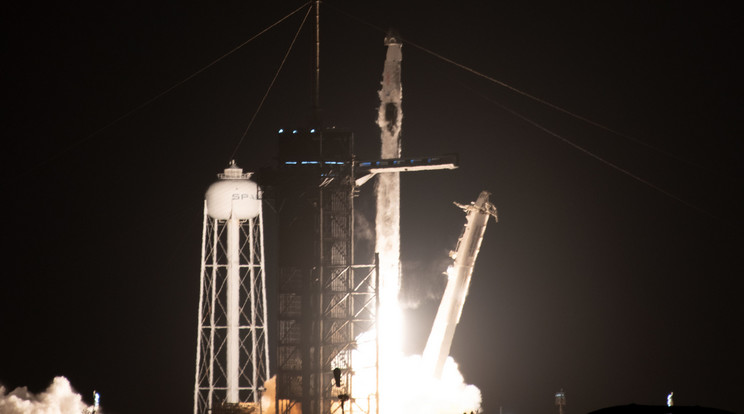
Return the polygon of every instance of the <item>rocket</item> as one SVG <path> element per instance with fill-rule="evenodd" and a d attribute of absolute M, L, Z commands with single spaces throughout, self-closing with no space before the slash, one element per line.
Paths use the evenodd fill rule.
<path fill-rule="evenodd" d="M 422 358 L 424 369 L 437 378 L 441 378 L 444 365 L 449 353 L 456 327 L 459 321 L 468 291 L 475 263 L 490 215 L 498 221 L 496 209 L 489 201 L 490 192 L 482 191 L 477 200 L 468 205 L 454 204 L 466 211 L 466 223 L 461 236 L 458 241 L 456 249 L 449 254 L 455 261 L 447 270 L 448 282 L 437 312 Z"/>

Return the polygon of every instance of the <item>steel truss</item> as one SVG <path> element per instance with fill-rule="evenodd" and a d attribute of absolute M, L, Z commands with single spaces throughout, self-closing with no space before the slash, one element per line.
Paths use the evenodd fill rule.
<path fill-rule="evenodd" d="M 366 367 L 355 365 L 354 352 L 363 333 L 374 332 L 377 311 L 375 265 L 357 265 L 354 260 L 354 199 L 356 187 L 350 133 L 325 130 L 322 138 L 317 133 L 302 131 L 284 139 L 287 144 L 280 150 L 281 180 L 286 184 L 278 190 L 284 210 L 279 213 L 285 227 L 280 232 L 280 265 L 278 281 L 277 412 L 289 414 L 301 403 L 303 414 L 354 413 L 371 413 L 377 405 L 377 390 L 360 397 L 354 390 L 354 374 L 363 371 L 376 374 L 376 359 Z M 334 376 L 334 368 L 340 373 L 338 387 Z M 373 334 L 367 341 L 377 341 Z"/>
<path fill-rule="evenodd" d="M 237 387 L 240 401 L 256 404 L 260 401 L 262 388 L 269 375 L 269 347 L 268 343 L 264 255 L 263 214 L 261 210 L 258 216 L 247 220 L 218 220 L 208 216 L 205 201 L 203 228 L 196 367 L 194 397 L 194 414 L 213 413 L 223 407 L 228 387 L 228 375 L 226 363 L 227 344 L 228 238 L 231 221 L 239 236 L 239 319 L 238 330 L 239 342 Z"/>

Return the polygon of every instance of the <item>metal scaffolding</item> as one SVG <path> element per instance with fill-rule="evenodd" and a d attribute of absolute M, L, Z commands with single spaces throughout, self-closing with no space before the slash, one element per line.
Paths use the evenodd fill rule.
<path fill-rule="evenodd" d="M 352 133 L 332 129 L 323 131 L 309 130 L 281 131 L 280 136 L 280 170 L 277 187 L 280 227 L 280 262 L 278 290 L 277 402 L 278 412 L 289 413 L 300 402 L 303 414 L 322 414 L 339 412 L 368 413 L 376 404 L 377 393 L 357 402 L 353 389 L 354 366 L 353 355 L 360 334 L 374 330 L 376 317 L 376 283 L 373 264 L 359 265 L 354 261 L 354 203 L 355 187 Z"/>
<path fill-rule="evenodd" d="M 269 377 L 269 348 L 268 344 L 264 254 L 263 214 L 259 204 L 258 216 L 246 219 L 231 218 L 221 219 L 210 217 L 205 200 L 203 231 L 195 382 L 194 397 L 194 414 L 229 412 L 239 406 L 251 410 L 259 404 L 263 385 Z"/>

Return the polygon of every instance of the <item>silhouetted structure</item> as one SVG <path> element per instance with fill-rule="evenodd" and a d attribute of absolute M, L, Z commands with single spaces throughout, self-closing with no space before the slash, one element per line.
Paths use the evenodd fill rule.
<path fill-rule="evenodd" d="M 342 408 L 334 394 L 332 372 L 335 367 L 345 387 L 352 390 L 352 352 L 356 347 L 356 338 L 362 333 L 373 329 L 375 321 L 375 289 L 374 264 L 359 265 L 354 262 L 354 209 L 355 183 L 352 132 L 329 129 L 283 129 L 278 132 L 279 166 L 272 185 L 275 191 L 279 222 L 278 316 L 277 347 L 277 412 L 288 413 L 299 403 L 304 414 L 319 414 L 341 412 Z"/>
<path fill-rule="evenodd" d="M 683 406 L 675 405 L 670 407 L 663 405 L 646 405 L 628 404 L 630 405 L 617 406 L 605 408 L 590 412 L 589 414 L 735 414 L 729 411 L 713 408 L 694 406 Z"/>

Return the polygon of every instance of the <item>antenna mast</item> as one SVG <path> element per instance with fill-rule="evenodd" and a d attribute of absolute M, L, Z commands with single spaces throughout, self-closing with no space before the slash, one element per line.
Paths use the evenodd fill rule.
<path fill-rule="evenodd" d="M 564 408 L 566 404 L 566 397 L 565 393 L 562 388 L 560 391 L 555 394 L 555 405 L 558 406 L 559 410 L 559 414 L 564 414 L 565 412 Z"/>
<path fill-rule="evenodd" d="M 315 24 L 314 39 L 315 45 L 314 68 L 314 77 L 313 100 L 313 110 L 316 123 L 320 118 L 320 43 L 320 0 L 315 0 Z"/>

